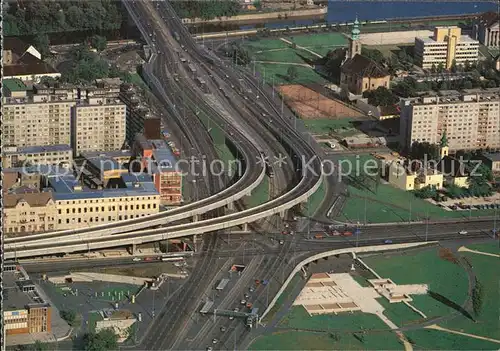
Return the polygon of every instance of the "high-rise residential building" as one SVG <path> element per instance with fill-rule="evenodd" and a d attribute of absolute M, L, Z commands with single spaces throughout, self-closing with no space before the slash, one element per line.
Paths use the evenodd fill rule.
<path fill-rule="evenodd" d="M 121 149 L 125 141 L 126 133 L 126 105 L 115 97 L 97 96 L 87 93 L 86 97 L 79 100 L 72 110 L 72 145 L 75 156 L 83 152 L 96 151 L 109 151 Z"/>
<path fill-rule="evenodd" d="M 63 144 L 69 145 L 71 134 L 70 128 L 71 118 L 71 109 L 76 103 L 79 94 L 75 87 L 48 88 L 44 86 L 35 85 L 33 90 L 29 90 L 24 83 L 17 79 L 3 80 L 4 91 L 2 111 L 3 115 L 2 128 L 4 145 L 21 147 Z"/>
<path fill-rule="evenodd" d="M 454 91 L 448 91 L 416 98 L 404 99 L 401 103 L 400 134 L 404 145 L 408 147 L 415 142 L 427 142 L 438 145 L 444 133 L 446 133 L 450 151 L 492 148 L 500 148 L 500 88 L 493 88 L 484 90 L 478 89 L 467 90 L 461 93 Z"/>
<path fill-rule="evenodd" d="M 452 67 L 453 63 L 460 64 L 465 64 L 467 61 L 471 63 L 478 61 L 479 49 L 479 42 L 466 35 L 461 35 L 461 28 L 453 25 L 448 27 L 436 27 L 432 37 L 425 38 L 415 37 L 415 47 L 414 51 L 417 65 L 425 69 L 430 69 L 433 65 L 437 67 L 441 64 L 444 68 L 448 69 Z"/>

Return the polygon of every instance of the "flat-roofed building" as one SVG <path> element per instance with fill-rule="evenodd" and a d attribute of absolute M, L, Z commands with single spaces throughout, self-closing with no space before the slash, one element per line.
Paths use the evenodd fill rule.
<path fill-rule="evenodd" d="M 123 165 L 113 158 L 107 156 L 103 154 L 97 156 L 93 156 L 85 155 L 85 168 L 89 171 L 91 178 L 97 178 L 99 184 L 103 187 L 108 187 L 108 182 L 119 179 L 124 175 L 129 173 L 128 169 L 126 169 Z"/>
<path fill-rule="evenodd" d="M 167 205 L 179 205 L 182 201 L 182 174 L 177 165 L 177 160 L 169 147 L 165 141 L 161 139 L 147 139 L 144 134 L 137 134 L 134 146 L 134 153 L 142 160 L 142 168 L 147 170 L 152 176 L 156 189 L 160 192 L 162 204 Z"/>
<path fill-rule="evenodd" d="M 94 96 L 93 94 L 88 94 L 86 98 L 79 100 L 72 110 L 72 146 L 75 155 L 79 155 L 83 152 L 94 151 L 109 151 L 121 149 L 125 141 L 126 125 L 126 105 L 117 98 L 111 97 Z"/>
<path fill-rule="evenodd" d="M 3 144 L 7 146 L 11 145 L 20 147 L 54 145 L 61 144 L 70 145 L 71 141 L 70 125 L 71 121 L 71 109 L 76 103 L 78 92 L 75 87 L 70 87 L 51 88 L 36 85 L 32 91 L 25 86 L 23 87 L 19 80 L 3 80 L 4 87 L 3 104 L 2 108 L 3 116 L 2 122 Z"/>
<path fill-rule="evenodd" d="M 447 27 L 436 27 L 432 37 L 422 38 L 419 37 L 415 38 L 415 47 L 414 51 L 417 64 L 424 69 L 428 69 L 439 66 L 441 63 L 445 69 L 450 69 L 455 62 L 458 65 L 467 62 L 472 63 L 477 61 L 479 56 L 479 42 L 466 35 L 461 35 L 461 28 L 456 26 L 451 26 Z"/>
<path fill-rule="evenodd" d="M 432 144 L 439 144 L 443 134 L 447 135 L 449 149 L 451 152 L 459 150 L 471 150 L 491 148 L 500 148 L 500 88 L 468 90 L 461 93 L 454 91 L 444 91 L 439 94 L 431 94 L 416 98 L 403 99 L 401 103 L 400 127 L 401 143 L 409 148 L 414 142 L 428 142 Z"/>
<path fill-rule="evenodd" d="M 63 165 L 68 167 L 72 165 L 73 157 L 71 146 L 62 144 L 64 145 L 29 146 L 25 147 L 8 146 L 3 148 L 2 159 L 2 166 L 6 168 L 17 167 L 21 167 L 24 165 Z"/>
<path fill-rule="evenodd" d="M 153 183 L 149 181 L 126 183 L 126 188 L 112 189 L 91 189 L 81 186 L 73 175 L 55 175 L 47 177 L 47 183 L 53 190 L 53 195 L 57 210 L 57 230 L 86 227 L 123 220 L 148 216 L 159 212 L 160 196 Z"/>
<path fill-rule="evenodd" d="M 5 264 L 2 278 L 3 290 L 3 326 L 7 335 L 51 332 L 51 308 L 50 304 L 44 301 L 41 295 L 22 267 L 16 264 Z"/>

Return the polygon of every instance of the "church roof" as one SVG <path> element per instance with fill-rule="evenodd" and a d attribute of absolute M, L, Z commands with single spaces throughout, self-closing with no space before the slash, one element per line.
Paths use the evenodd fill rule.
<path fill-rule="evenodd" d="M 389 75 L 388 71 L 383 67 L 374 61 L 360 54 L 356 54 L 353 58 L 346 61 L 342 67 L 342 71 L 346 74 L 361 76 L 363 77 L 378 78 L 384 77 Z"/>

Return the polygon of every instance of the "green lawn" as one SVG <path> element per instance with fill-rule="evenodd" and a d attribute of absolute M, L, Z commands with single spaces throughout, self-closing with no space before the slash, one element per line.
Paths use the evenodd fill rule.
<path fill-rule="evenodd" d="M 271 321 L 282 306 L 285 301 L 289 298 L 291 293 L 296 286 L 301 282 L 301 277 L 299 273 L 297 273 L 293 278 L 279 297 L 274 305 L 270 310 L 263 320 L 264 322 Z"/>
<path fill-rule="evenodd" d="M 303 58 L 299 56 L 299 51 L 292 49 L 282 49 L 284 50 L 272 51 L 266 51 L 259 53 L 254 54 L 254 59 L 257 61 L 269 61 L 278 62 L 293 63 L 308 64 Z"/>
<path fill-rule="evenodd" d="M 376 223 L 409 221 L 424 220 L 427 214 L 432 219 L 469 217 L 469 211 L 448 211 L 436 206 L 429 202 L 414 196 L 412 192 L 402 190 L 387 184 L 371 182 L 365 185 L 356 183 L 357 176 L 372 170 L 373 163 L 368 163 L 369 160 L 377 160 L 369 155 L 344 156 L 341 165 L 345 175 L 344 180 L 349 183 L 348 189 L 349 196 L 341 214 L 337 218 L 337 220 L 349 222 L 364 222 L 365 212 L 365 197 L 366 199 L 366 218 L 368 223 Z M 472 217 L 486 216 L 490 216 L 494 214 L 495 210 L 476 210 L 471 212 Z"/>
<path fill-rule="evenodd" d="M 500 329 L 498 324 L 500 307 L 500 295 L 499 282 L 500 260 L 497 258 L 465 252 L 459 253 L 466 257 L 472 265 L 477 278 L 482 283 L 484 294 L 482 308 L 480 313 L 476 318 L 476 322 L 463 318 L 458 318 L 438 325 L 451 329 L 493 338 L 500 340 Z M 492 244 L 492 248 L 498 245 Z"/>
<path fill-rule="evenodd" d="M 305 215 L 309 217 L 313 217 L 315 213 L 321 205 L 326 194 L 326 188 L 325 181 L 323 181 L 317 191 L 309 197 L 308 204 L 304 209 L 304 211 Z"/>
<path fill-rule="evenodd" d="M 395 334 L 391 332 L 384 332 L 369 334 L 365 334 L 363 342 L 357 339 L 351 334 L 336 334 L 337 342 L 330 333 L 318 333 L 298 331 L 281 331 L 275 333 L 257 338 L 249 347 L 250 350 L 368 350 L 382 349 L 385 350 L 403 350 L 403 346 L 399 342 Z"/>
<path fill-rule="evenodd" d="M 345 35 L 337 32 L 333 32 L 329 33 L 318 33 L 306 35 L 289 36 L 284 38 L 290 41 L 295 43 L 299 46 L 307 47 L 308 48 L 314 46 L 329 46 L 330 48 L 337 47 L 347 46 L 348 40 Z"/>
<path fill-rule="evenodd" d="M 498 241 L 494 241 L 496 242 L 492 242 L 480 244 L 469 244 L 465 245 L 468 249 L 480 251 L 488 253 L 499 254 L 500 254 L 500 251 Z M 492 259 L 494 259 L 493 256 Z"/>
<path fill-rule="evenodd" d="M 130 73 L 131 83 L 136 85 L 142 88 L 147 89 L 149 89 L 148 88 L 146 84 L 142 78 L 138 73 Z"/>
<path fill-rule="evenodd" d="M 90 332 L 94 332 L 95 330 L 97 321 L 103 320 L 102 316 L 98 313 L 96 312 L 92 312 L 88 314 L 88 329 Z"/>
<path fill-rule="evenodd" d="M 421 329 L 416 330 L 406 331 L 404 334 L 413 344 L 414 349 L 425 350 L 497 350 L 499 345 L 488 341 L 480 340 L 468 337 L 435 330 Z"/>
<path fill-rule="evenodd" d="M 437 247 L 432 249 L 415 253 L 400 255 L 395 254 L 391 255 L 380 255 L 368 257 L 363 260 L 382 277 L 391 279 L 398 284 L 428 284 L 429 290 L 439 294 L 451 301 L 460 306 L 466 301 L 468 292 L 468 279 L 465 271 L 461 266 L 445 260 L 439 257 Z M 429 318 L 448 315 L 456 311 L 455 310 L 427 295 L 413 295 L 411 304 L 420 310 Z"/>
<path fill-rule="evenodd" d="M 288 75 L 287 71 L 290 65 L 284 64 L 260 63 L 256 63 L 256 72 L 258 72 L 260 77 L 265 78 L 266 83 L 278 85 L 289 84 L 306 84 L 315 83 L 324 84 L 328 81 L 321 76 L 312 68 L 300 66 L 294 66 L 297 70 L 297 78 L 292 81 L 287 79 Z"/>
<path fill-rule="evenodd" d="M 246 199 L 246 202 L 249 207 L 255 207 L 269 201 L 269 179 L 266 175 L 262 181 L 252 192 L 251 196 Z"/>
<path fill-rule="evenodd" d="M 355 131 L 355 129 L 352 125 L 353 120 L 349 118 L 343 119 L 308 119 L 303 121 L 305 125 L 309 131 L 315 134 L 328 134 L 332 131 L 337 133 L 341 133 L 349 131 Z"/>
<path fill-rule="evenodd" d="M 255 52 L 267 50 L 278 49 L 282 48 L 285 49 L 289 47 L 289 45 L 282 41 L 278 39 L 268 39 L 264 38 L 262 39 L 252 40 L 248 40 L 244 42 L 244 46 L 248 49 L 251 54 L 255 53 Z"/>

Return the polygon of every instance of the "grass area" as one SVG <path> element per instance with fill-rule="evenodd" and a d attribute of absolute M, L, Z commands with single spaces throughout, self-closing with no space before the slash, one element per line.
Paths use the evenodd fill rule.
<path fill-rule="evenodd" d="M 254 54 L 254 59 L 257 61 L 268 61 L 281 62 L 294 63 L 307 64 L 301 56 L 300 58 L 298 50 L 291 49 L 284 49 L 276 51 L 266 51 Z"/>
<path fill-rule="evenodd" d="M 393 332 L 385 332 L 365 335 L 363 341 L 356 339 L 352 334 L 342 335 L 335 335 L 328 333 L 319 333 L 299 331 L 281 331 L 260 337 L 251 344 L 249 350 L 360 350 L 373 349 L 396 350 L 400 350 L 404 349 Z"/>
<path fill-rule="evenodd" d="M 439 257 L 438 248 L 431 249 L 411 254 L 383 254 L 365 258 L 364 261 L 382 277 L 391 278 L 396 284 L 428 284 L 429 290 L 441 295 L 456 304 L 461 305 L 466 301 L 468 292 L 468 280 L 465 270 L 459 265 L 445 260 Z M 450 314 L 456 311 L 456 310 L 434 299 L 428 295 L 414 295 L 412 305 L 426 314 L 428 318 L 436 317 Z"/>
<path fill-rule="evenodd" d="M 300 66 L 294 66 L 297 70 L 297 78 L 292 81 L 287 79 L 288 75 L 287 71 L 290 65 L 284 64 L 260 63 L 256 63 L 256 71 L 263 79 L 265 76 L 265 81 L 269 84 L 283 85 L 284 84 L 304 84 L 317 83 L 324 84 L 328 81 L 320 75 L 312 68 Z"/>
<path fill-rule="evenodd" d="M 278 49 L 285 49 L 289 47 L 289 45 L 282 41 L 278 39 L 272 39 L 262 38 L 264 39 L 249 40 L 245 41 L 244 44 L 251 54 L 255 53 L 259 51 Z"/>
<path fill-rule="evenodd" d="M 225 166 L 228 166 L 230 162 L 231 161 L 235 160 L 235 157 L 229 148 L 226 144 L 217 144 L 219 145 L 215 145 L 216 151 L 220 160 L 223 161 Z"/>
<path fill-rule="evenodd" d="M 377 299 L 377 300 L 385 309 L 383 313 L 386 316 L 394 323 L 400 327 L 406 326 L 420 322 L 424 320 L 424 318 L 402 302 L 398 303 L 391 303 L 383 297 L 382 297 Z"/>
<path fill-rule="evenodd" d="M 315 134 L 328 134 L 333 131 L 337 133 L 341 133 L 349 131 L 356 131 L 352 124 L 353 119 L 348 118 L 343 119 L 310 119 L 304 120 L 304 124 L 309 131 Z"/>
<path fill-rule="evenodd" d="M 315 212 L 319 209 L 326 194 L 326 187 L 324 179 L 320 186 L 315 193 L 310 196 L 308 200 L 308 206 L 305 207 L 304 212 L 306 216 L 310 217 L 314 216 Z"/>
<path fill-rule="evenodd" d="M 482 336 L 494 338 L 500 340 L 500 331 L 498 323 L 500 303 L 500 292 L 498 282 L 498 273 L 500 269 L 500 262 L 498 258 L 492 257 L 466 252 L 461 252 L 462 255 L 465 256 L 472 265 L 476 277 L 481 284 L 484 294 L 482 300 L 483 301 L 481 310 L 478 316 L 475 316 L 476 322 L 470 320 L 465 318 L 458 318 L 439 324 L 440 326 Z M 492 248 L 497 245 L 491 244 Z"/>
<path fill-rule="evenodd" d="M 296 45 L 306 47 L 308 48 L 312 46 L 328 46 L 332 49 L 335 47 L 347 46 L 348 42 L 347 38 L 342 33 L 334 32 L 328 33 L 319 33 L 304 35 L 290 36 L 285 38 L 292 42 L 296 43 Z"/>
<path fill-rule="evenodd" d="M 344 177 L 344 180 L 348 182 L 348 186 L 349 196 L 341 214 L 336 219 L 347 222 L 364 222 L 365 214 L 364 210 L 366 197 L 366 219 L 368 223 L 401 222 L 409 221 L 411 216 L 411 221 L 422 220 L 428 215 L 432 219 L 469 217 L 469 211 L 448 211 L 420 198 L 415 197 L 411 192 L 402 190 L 388 184 L 376 183 L 375 181 L 365 182 L 360 184 L 357 180 L 359 176 L 364 174 L 368 171 L 373 172 L 373 163 L 368 163 L 369 160 L 377 160 L 369 155 L 344 156 L 341 165 L 344 170 L 344 174 L 351 174 Z M 470 215 L 474 217 L 494 215 L 495 210 L 473 210 Z"/>
<path fill-rule="evenodd" d="M 500 254 L 500 251 L 498 241 L 494 241 L 496 242 L 492 242 L 480 244 L 469 244 L 465 245 L 468 249 L 480 251 L 488 253 L 496 254 Z M 492 259 L 494 259 L 493 256 Z"/>
<path fill-rule="evenodd" d="M 407 44 L 408 43 L 404 43 L 402 44 L 382 45 L 366 45 L 366 48 L 379 50 L 384 56 L 389 58 L 392 54 L 396 54 L 400 51 L 405 47 L 407 47 L 408 48 L 412 46 Z"/>
<path fill-rule="evenodd" d="M 140 75 L 136 72 L 135 73 L 131 73 L 130 76 L 131 83 L 136 85 L 142 88 L 147 89 L 148 89 L 147 85 L 146 84 Z"/>
<path fill-rule="evenodd" d="M 290 282 L 283 292 L 278 298 L 276 302 L 269 312 L 268 313 L 263 320 L 264 323 L 271 321 L 272 321 L 275 315 L 279 310 L 282 306 L 286 299 L 289 298 L 291 293 L 295 288 L 301 281 L 301 277 L 299 273 L 297 273 Z"/>
<path fill-rule="evenodd" d="M 262 181 L 252 192 L 251 196 L 246 199 L 246 202 L 249 207 L 255 207 L 269 201 L 269 179 L 266 175 Z"/>
<path fill-rule="evenodd" d="M 404 333 L 410 342 L 414 343 L 414 349 L 425 350 L 493 350 L 498 349 L 498 344 L 487 341 L 480 340 L 468 337 L 435 330 L 423 329 L 407 331 Z"/>
<path fill-rule="evenodd" d="M 91 332 L 95 332 L 96 325 L 97 321 L 103 320 L 102 316 L 97 312 L 90 312 L 88 315 L 88 331 Z"/>

